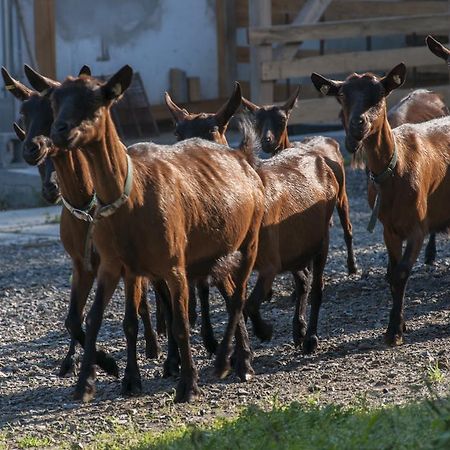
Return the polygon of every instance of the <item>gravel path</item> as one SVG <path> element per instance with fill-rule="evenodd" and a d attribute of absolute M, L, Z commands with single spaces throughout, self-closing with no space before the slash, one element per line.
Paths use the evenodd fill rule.
<path fill-rule="evenodd" d="M 248 383 L 239 383 L 234 376 L 219 382 L 212 374 L 212 362 L 202 347 L 197 329 L 193 333 L 193 350 L 200 376 L 201 398 L 191 405 L 173 405 L 175 379 L 161 379 L 163 355 L 157 360 L 145 360 L 143 340 L 139 342 L 139 360 L 143 382 L 143 396 L 124 399 L 120 394 L 120 381 L 99 373 L 96 399 L 90 404 L 75 403 L 71 398 L 75 377 L 57 378 L 59 364 L 67 349 L 68 338 L 63 324 L 67 307 L 69 291 L 70 262 L 58 242 L 0 246 L 0 431 L 11 445 L 27 435 L 46 437 L 53 443 L 82 444 L 91 441 L 96 434 L 110 431 L 119 426 L 141 430 L 158 430 L 181 423 L 197 423 L 232 414 L 247 404 L 271 405 L 275 398 L 281 402 L 314 400 L 344 404 L 363 402 L 370 405 L 397 404 L 425 397 L 428 393 L 425 381 L 431 377 L 430 367 L 439 366 L 443 379 L 433 385 L 438 392 L 447 391 L 450 368 L 446 353 L 450 343 L 449 317 L 450 246 L 445 237 L 438 238 L 438 264 L 431 268 L 424 266 L 422 253 L 409 282 L 406 300 L 407 331 L 404 345 L 394 349 L 387 348 L 382 340 L 391 301 L 387 285 L 384 279 L 386 261 L 380 223 L 372 236 L 365 230 L 370 215 L 366 201 L 364 172 L 348 172 L 348 184 L 356 254 L 360 270 L 358 275 L 347 277 L 344 240 L 337 216 L 334 220 L 329 258 L 326 270 L 326 284 L 319 326 L 319 350 L 315 355 L 306 357 L 291 345 L 291 319 L 293 311 L 289 296 L 293 285 L 288 275 L 277 277 L 272 301 L 262 306 L 264 315 L 276 322 L 273 342 L 262 344 L 252 337 L 256 377 Z M 121 286 L 108 307 L 99 341 L 104 348 L 115 356 L 123 374 L 125 359 L 125 341 L 122 330 L 123 306 L 123 290 Z M 212 302 L 212 312 L 215 329 L 222 331 L 225 319 L 223 303 L 215 290 Z M 162 346 L 165 354 L 165 341 L 161 339 Z"/>

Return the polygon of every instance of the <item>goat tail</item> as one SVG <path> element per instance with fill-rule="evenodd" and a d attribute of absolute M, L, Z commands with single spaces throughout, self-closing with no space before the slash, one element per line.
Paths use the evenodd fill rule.
<path fill-rule="evenodd" d="M 238 149 L 243 155 L 248 162 L 252 167 L 257 167 L 258 159 L 257 155 L 260 150 L 260 143 L 256 132 L 254 123 L 251 117 L 248 113 L 241 113 L 238 118 L 238 128 L 242 135 L 242 139 L 239 145 Z"/>

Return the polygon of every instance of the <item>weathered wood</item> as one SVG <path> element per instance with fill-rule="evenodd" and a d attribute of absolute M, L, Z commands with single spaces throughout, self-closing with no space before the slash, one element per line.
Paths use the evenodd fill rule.
<path fill-rule="evenodd" d="M 200 77 L 189 77 L 187 78 L 188 86 L 188 94 L 189 102 L 193 102 L 200 101 L 201 99 Z"/>
<path fill-rule="evenodd" d="M 307 0 L 297 16 L 290 25 L 312 24 L 318 22 L 330 4 L 332 0 Z M 299 44 L 286 45 L 274 50 L 274 59 L 284 59 L 288 60 L 294 58 L 297 52 Z"/>
<path fill-rule="evenodd" d="M 364 1 L 358 0 L 350 0 L 345 2 L 337 1 L 333 1 L 327 9 L 324 15 L 324 20 L 329 21 L 350 20 L 374 17 L 407 16 L 430 14 L 439 14 L 448 12 L 446 3 L 442 1 L 410 1 L 405 4 L 405 2 L 390 2 L 388 5 L 385 1 L 375 0 Z"/>
<path fill-rule="evenodd" d="M 261 67 L 261 78 L 264 80 L 273 80 L 297 77 L 308 76 L 313 72 L 318 72 L 323 74 L 344 73 L 359 71 L 371 70 L 375 71 L 388 69 L 401 62 L 411 67 L 417 67 L 436 64 L 434 57 L 425 45 L 424 47 L 414 47 L 380 50 L 368 52 L 352 52 L 337 54 L 331 54 L 317 57 L 305 58 L 299 60 L 289 61 L 268 61 L 263 63 Z"/>
<path fill-rule="evenodd" d="M 340 123 L 338 117 L 340 106 L 334 97 L 322 97 L 324 98 L 306 99 L 300 99 L 297 107 L 291 113 L 289 125 L 300 124 L 331 124 Z M 413 89 L 399 89 L 393 91 L 388 98 L 388 107 L 392 106 L 409 93 Z M 429 89 L 442 94 L 447 105 L 450 104 L 450 87 L 448 84 L 430 87 Z"/>
<path fill-rule="evenodd" d="M 171 68 L 169 71 L 169 78 L 170 94 L 174 101 L 179 102 L 188 102 L 188 89 L 186 73 L 182 70 L 177 68 Z"/>
<path fill-rule="evenodd" d="M 310 39 L 328 39 L 352 37 L 373 36 L 383 36 L 397 34 L 424 33 L 429 33 L 431 29 L 434 33 L 446 31 L 450 28 L 450 14 L 437 14 L 414 16 L 401 16 L 364 19 L 360 20 L 336 21 L 324 22 L 312 25 L 305 25 L 297 26 L 283 25 L 268 27 L 256 27 L 252 25 L 248 32 L 250 45 L 271 45 L 274 43 L 295 43 Z"/>
<path fill-rule="evenodd" d="M 35 47 L 35 56 L 39 71 L 49 77 L 56 78 L 56 57 L 55 34 L 55 0 L 35 0 L 34 5 L 34 25 Z"/>
<path fill-rule="evenodd" d="M 237 56 L 236 33 L 236 15 L 235 0 L 216 0 L 217 45 L 218 65 L 218 84 L 219 96 L 225 97 L 231 92 L 234 82 L 237 78 Z"/>
<path fill-rule="evenodd" d="M 271 59 L 272 53 L 272 48 L 268 46 L 262 47 L 252 46 L 250 50 L 250 66 L 251 97 L 254 102 L 262 104 L 273 103 L 273 83 L 270 81 L 261 81 L 260 70 L 262 62 Z M 271 25 L 271 0 L 249 0 L 249 12 L 250 26 L 254 27 Z"/>

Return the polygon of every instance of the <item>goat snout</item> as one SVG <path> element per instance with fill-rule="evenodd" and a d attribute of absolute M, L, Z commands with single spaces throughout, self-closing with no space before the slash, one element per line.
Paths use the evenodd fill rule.
<path fill-rule="evenodd" d="M 349 131 L 350 133 L 353 137 L 354 138 L 359 140 L 363 138 L 365 134 L 367 126 L 367 122 L 364 116 L 356 116 L 351 119 L 349 123 Z"/>
<path fill-rule="evenodd" d="M 25 143 L 23 149 L 23 157 L 26 162 L 31 165 L 35 165 L 39 164 L 41 157 L 42 149 L 42 145 L 41 141 L 37 140 L 33 140 Z"/>

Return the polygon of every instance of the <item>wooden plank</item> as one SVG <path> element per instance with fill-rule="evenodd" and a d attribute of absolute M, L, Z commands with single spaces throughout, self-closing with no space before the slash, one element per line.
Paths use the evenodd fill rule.
<path fill-rule="evenodd" d="M 188 102 L 188 90 L 187 79 L 185 71 L 177 68 L 171 68 L 169 71 L 169 78 L 170 94 L 172 98 L 175 102 Z"/>
<path fill-rule="evenodd" d="M 297 16 L 292 22 L 291 25 L 311 24 L 316 23 L 320 20 L 325 11 L 328 7 L 332 0 L 307 0 Z M 299 43 L 291 45 L 286 45 L 274 51 L 274 59 L 293 59 L 297 52 Z"/>
<path fill-rule="evenodd" d="M 337 54 L 331 54 L 317 57 L 305 58 L 299 60 L 289 61 L 271 61 L 263 62 L 261 68 L 261 78 L 264 80 L 272 80 L 308 76 L 313 72 L 324 74 L 359 72 L 369 70 L 376 71 L 388 69 L 403 61 L 408 67 L 418 67 L 436 64 L 432 54 L 425 45 L 424 47 L 412 47 L 406 48 L 388 49 L 366 52 L 352 52 Z"/>
<path fill-rule="evenodd" d="M 235 0 L 216 0 L 217 45 L 218 65 L 218 86 L 219 96 L 227 96 L 233 88 L 233 84 L 237 77 L 237 64 L 236 23 L 235 19 L 236 15 Z"/>
<path fill-rule="evenodd" d="M 403 2 L 392 2 L 388 3 L 378 0 L 372 0 L 363 2 L 360 0 L 350 0 L 345 2 L 333 1 L 325 12 L 324 17 L 324 21 L 335 21 L 360 19 L 373 17 L 408 16 L 428 14 L 440 14 L 448 12 L 447 4 L 442 1 L 411 1 L 406 4 Z"/>
<path fill-rule="evenodd" d="M 328 124 L 339 123 L 338 115 L 340 110 L 340 106 L 334 97 L 325 97 L 321 98 L 300 100 L 297 107 L 291 113 L 289 125 L 310 123 L 311 124 Z M 399 89 L 393 91 L 388 98 L 388 108 L 392 106 L 409 93 L 413 89 Z M 450 105 L 450 85 L 441 85 L 428 88 L 435 92 L 443 94 L 445 103 Z"/>
<path fill-rule="evenodd" d="M 55 34 L 55 0 L 35 0 L 34 5 L 34 20 L 35 52 L 36 61 L 38 66 L 38 70 L 43 74 L 54 79 L 56 78 L 56 57 Z"/>
<path fill-rule="evenodd" d="M 188 96 L 189 102 L 193 102 L 200 101 L 201 99 L 200 78 L 201 77 L 189 77 L 187 78 L 188 86 Z"/>
<path fill-rule="evenodd" d="M 260 68 L 263 61 L 270 60 L 272 56 L 272 49 L 268 46 L 262 47 L 252 46 L 250 50 L 250 74 L 251 96 L 252 100 L 260 104 L 269 104 L 273 102 L 273 83 L 270 81 L 262 81 Z M 254 27 L 271 25 L 271 0 L 249 0 L 249 12 L 250 26 Z"/>
<path fill-rule="evenodd" d="M 274 43 L 295 43 L 310 39 L 315 40 L 352 37 L 373 36 L 383 36 L 396 34 L 427 33 L 431 31 L 435 34 L 441 31 L 447 31 L 450 27 L 450 14 L 437 14 L 414 16 L 402 16 L 374 18 L 360 20 L 336 21 L 324 22 L 312 25 L 291 26 L 253 27 L 249 28 L 248 35 L 250 45 L 270 45 Z"/>

